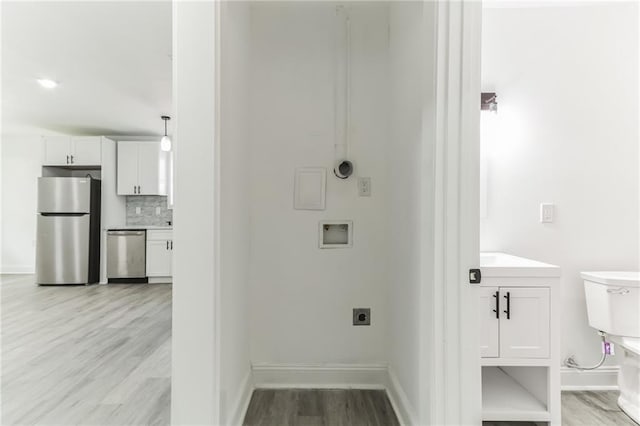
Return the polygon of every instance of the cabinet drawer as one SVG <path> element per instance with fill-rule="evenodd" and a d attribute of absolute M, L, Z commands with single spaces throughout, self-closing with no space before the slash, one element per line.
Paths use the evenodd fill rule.
<path fill-rule="evenodd" d="M 147 240 L 150 241 L 163 241 L 172 240 L 172 231 L 170 230 L 147 230 Z"/>

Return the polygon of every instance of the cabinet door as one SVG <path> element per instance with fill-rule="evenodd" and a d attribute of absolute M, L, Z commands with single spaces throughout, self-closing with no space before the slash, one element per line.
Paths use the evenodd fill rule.
<path fill-rule="evenodd" d="M 161 151 L 159 142 L 139 142 L 138 159 L 138 183 L 141 195 L 167 195 L 168 157 L 166 152 Z"/>
<path fill-rule="evenodd" d="M 71 147 L 71 138 L 67 136 L 47 136 L 45 139 L 45 158 L 44 165 L 70 165 Z"/>
<path fill-rule="evenodd" d="M 509 358 L 548 358 L 550 342 L 550 315 L 549 288 L 533 288 L 503 287 L 500 290 L 500 308 L 502 312 L 500 323 L 500 357 Z M 505 312 L 508 308 L 510 313 L 508 318 Z M 507 306 L 507 296 L 510 301 Z"/>
<path fill-rule="evenodd" d="M 166 277 L 171 276 L 171 265 L 172 259 L 170 246 L 170 242 L 167 240 L 163 241 L 158 240 L 154 241 L 147 241 L 146 268 L 148 277 Z"/>
<path fill-rule="evenodd" d="M 117 147 L 117 195 L 137 195 L 138 179 L 138 142 L 118 142 Z"/>
<path fill-rule="evenodd" d="M 72 165 L 93 166 L 97 166 L 101 165 L 101 137 L 72 137 Z"/>
<path fill-rule="evenodd" d="M 478 323 L 480 330 L 480 347 L 481 357 L 499 357 L 499 314 L 496 314 L 496 309 L 500 312 L 498 304 L 500 299 L 499 292 L 497 287 L 481 287 L 479 293 L 479 303 L 480 301 L 479 311 L 480 317 Z"/>

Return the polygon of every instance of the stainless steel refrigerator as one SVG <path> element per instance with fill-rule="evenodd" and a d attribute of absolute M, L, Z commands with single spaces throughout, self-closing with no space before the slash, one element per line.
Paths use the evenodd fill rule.
<path fill-rule="evenodd" d="M 36 259 L 36 279 L 38 284 L 91 284 L 99 281 L 100 271 L 100 180 L 90 178 L 62 177 L 40 177 L 38 181 L 38 205 Z"/>

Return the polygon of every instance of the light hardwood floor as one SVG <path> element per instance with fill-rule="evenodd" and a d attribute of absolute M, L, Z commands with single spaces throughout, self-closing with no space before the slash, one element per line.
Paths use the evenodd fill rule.
<path fill-rule="evenodd" d="M 171 286 L 164 284 L 107 285 L 39 287 L 35 285 L 33 276 L 6 276 L 0 276 L 2 335 L 2 424 L 41 425 L 169 424 L 170 418 Z"/>
<path fill-rule="evenodd" d="M 256 389 L 253 394 L 244 422 L 244 426 L 348 426 L 352 425 L 385 426 L 399 426 L 396 416 L 384 390 L 330 389 Z"/>
<path fill-rule="evenodd" d="M 115 425 L 170 424 L 171 317 L 171 285 L 157 284 L 57 287 L 37 287 L 32 276 L 5 276 L 0 276 L 2 359 L 1 393 L 2 425 Z M 343 425 L 356 424 L 365 411 L 373 410 L 374 419 L 364 424 L 397 424 L 387 400 L 378 393 L 328 393 L 324 391 L 256 391 L 247 415 L 246 424 L 286 424 L 274 419 L 285 418 L 287 424 L 303 425 L 308 424 Z M 617 392 L 566 392 L 562 394 L 563 425 L 636 425 L 616 405 Z M 282 413 L 278 412 L 277 404 L 283 405 Z"/>

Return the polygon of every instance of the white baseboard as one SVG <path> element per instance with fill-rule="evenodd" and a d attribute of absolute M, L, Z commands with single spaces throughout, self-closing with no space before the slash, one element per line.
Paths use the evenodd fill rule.
<path fill-rule="evenodd" d="M 0 274 L 35 274 L 35 267 L 32 265 L 2 265 L 0 268 Z"/>
<path fill-rule="evenodd" d="M 239 391 L 235 398 L 235 402 L 232 409 L 230 410 L 229 423 L 227 424 L 234 426 L 241 426 L 243 423 L 251 398 L 253 391 L 253 384 L 251 378 L 251 371 L 248 371 L 243 381 Z"/>
<path fill-rule="evenodd" d="M 383 364 L 253 364 L 252 368 L 255 388 L 347 388 L 370 389 L 385 389 L 387 381 L 387 366 Z"/>
<path fill-rule="evenodd" d="M 406 394 L 392 368 L 388 367 L 388 377 L 387 394 L 395 412 L 401 425 L 414 425 L 418 424 L 413 406 L 411 404 Z"/>
<path fill-rule="evenodd" d="M 565 367 L 561 367 L 561 388 L 564 391 L 603 390 L 618 390 L 618 382 L 617 378 L 619 366 L 608 366 L 592 370 L 582 371 Z"/>

